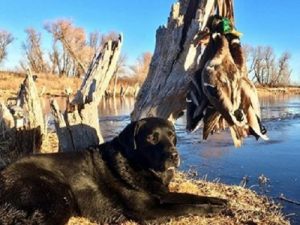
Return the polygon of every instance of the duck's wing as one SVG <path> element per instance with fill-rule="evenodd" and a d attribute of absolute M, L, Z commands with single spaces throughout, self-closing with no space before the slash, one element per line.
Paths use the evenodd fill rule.
<path fill-rule="evenodd" d="M 201 86 L 201 79 L 198 79 L 192 78 L 189 86 L 189 90 L 186 96 L 186 109 L 187 107 L 186 116 L 186 122 L 187 120 L 186 128 L 188 131 L 193 132 L 199 128 L 202 120 L 203 119 L 208 102 L 207 97 L 203 94 Z"/>
<path fill-rule="evenodd" d="M 212 107 L 210 106 L 206 108 L 206 113 L 203 120 L 203 139 L 205 140 L 208 138 L 209 134 L 212 134 L 220 129 L 219 125 L 220 117 L 221 119 L 221 114 Z"/>
<path fill-rule="evenodd" d="M 238 80 L 240 79 L 241 75 L 239 70 L 235 64 L 232 58 L 229 48 L 227 39 L 223 35 L 214 37 L 215 46 L 213 46 L 210 48 L 219 47 L 214 57 L 206 63 L 202 72 L 202 86 L 203 92 L 207 97 L 208 100 L 213 106 L 222 116 L 227 122 L 231 126 L 235 124 L 241 126 L 244 124 L 244 121 L 239 121 L 239 119 L 235 117 L 235 111 L 239 109 L 240 101 L 240 89 Z"/>
<path fill-rule="evenodd" d="M 247 77 L 243 77 L 242 79 L 241 77 L 241 96 L 243 100 L 241 103 L 241 107 L 243 110 L 247 118 L 247 123 L 249 127 L 249 129 L 248 133 L 255 136 L 257 139 L 260 137 L 265 140 L 269 139 L 266 134 L 266 128 L 262 125 L 261 120 L 261 114 L 259 101 L 258 96 L 256 89 L 254 85 Z"/>
<path fill-rule="evenodd" d="M 243 127 L 239 127 L 235 125 L 229 127 L 230 129 L 232 139 L 234 144 L 236 148 L 238 148 L 242 146 L 244 135 L 245 137 L 244 133 L 244 129 Z"/>

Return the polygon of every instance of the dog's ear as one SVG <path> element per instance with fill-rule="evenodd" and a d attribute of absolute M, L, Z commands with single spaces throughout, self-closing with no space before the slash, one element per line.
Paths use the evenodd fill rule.
<path fill-rule="evenodd" d="M 143 120 L 139 120 L 141 121 L 135 121 L 126 126 L 124 130 L 119 134 L 118 139 L 120 143 L 127 151 L 136 150 L 136 141 L 135 139 L 141 126 L 145 123 L 147 122 Z"/>

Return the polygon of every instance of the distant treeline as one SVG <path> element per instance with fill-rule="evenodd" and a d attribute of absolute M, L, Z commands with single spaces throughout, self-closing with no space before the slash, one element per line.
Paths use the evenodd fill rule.
<path fill-rule="evenodd" d="M 20 61 L 19 66 L 16 70 L 23 71 L 29 67 L 33 73 L 55 74 L 60 77 L 64 76 L 69 77 L 81 77 L 85 72 L 97 49 L 101 48 L 104 42 L 111 37 L 113 39 L 118 37 L 115 31 L 107 34 L 101 34 L 98 32 L 87 33 L 84 28 L 75 26 L 71 21 L 65 20 L 57 20 L 45 23 L 44 28 L 52 36 L 52 49 L 45 51 L 42 47 L 42 38 L 41 33 L 32 28 L 27 28 L 25 31 L 27 38 L 22 44 L 22 48 L 24 52 L 24 58 Z M 249 78 L 253 80 L 256 84 L 266 86 L 283 86 L 291 84 L 291 75 L 292 71 L 290 65 L 291 53 L 285 52 L 277 58 L 272 47 L 264 46 L 253 47 L 248 45 L 243 46 L 243 47 L 248 66 Z M 152 55 L 150 52 L 142 53 L 133 66 L 128 64 L 126 55 L 122 55 L 119 60 L 116 73 L 112 82 L 116 85 L 119 79 L 131 86 L 137 85 L 141 85 L 147 75 Z M 7 56 L 7 48 L 14 40 L 13 35 L 9 32 L 4 30 L 0 30 L 0 64 Z"/>
<path fill-rule="evenodd" d="M 25 71 L 28 67 L 33 72 L 37 74 L 53 74 L 60 77 L 64 76 L 69 77 L 80 77 L 84 74 L 93 58 L 96 51 L 103 46 L 104 42 L 110 39 L 118 38 L 118 34 L 115 32 L 111 32 L 107 34 L 101 34 L 98 32 L 87 33 L 84 28 L 75 26 L 71 21 L 65 20 L 57 20 L 52 22 L 48 22 L 44 25 L 44 29 L 52 36 L 52 45 L 51 49 L 46 51 L 42 47 L 42 34 L 33 28 L 29 28 L 25 29 L 26 37 L 22 44 L 24 55 L 15 71 Z M 127 58 L 125 55 L 121 55 L 119 60 L 115 77 L 118 77 L 131 85 L 136 83 L 141 84 L 147 74 L 152 55 L 151 53 L 146 52 L 141 54 L 133 65 L 128 65 Z M 0 64 L 7 56 L 7 48 L 14 40 L 13 35 L 9 32 L 4 30 L 0 30 Z"/>
<path fill-rule="evenodd" d="M 248 68 L 249 78 L 256 82 L 256 84 L 264 86 L 287 86 L 291 84 L 291 78 L 292 68 L 291 70 L 290 65 L 291 53 L 287 52 L 282 53 L 281 56 L 277 57 L 274 52 L 273 48 L 268 46 L 263 46 L 253 47 L 246 44 L 243 48 L 247 62 Z"/>

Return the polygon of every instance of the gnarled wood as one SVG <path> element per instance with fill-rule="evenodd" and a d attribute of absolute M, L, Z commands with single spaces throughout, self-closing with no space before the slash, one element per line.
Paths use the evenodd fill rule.
<path fill-rule="evenodd" d="M 0 135 L 0 168 L 16 160 L 22 156 L 34 153 L 40 153 L 43 137 L 46 133 L 44 120 L 41 103 L 38 92 L 32 75 L 30 71 L 21 85 L 16 101 L 16 104 L 8 107 L 3 103 L 0 103 L 0 126 L 1 130 Z"/>
<path fill-rule="evenodd" d="M 59 140 L 59 147 L 60 151 L 76 151 L 84 149 L 92 145 L 96 145 L 103 142 L 103 139 L 100 131 L 98 107 L 99 103 L 103 96 L 116 69 L 116 65 L 119 57 L 123 40 L 121 36 L 115 41 L 108 41 L 100 52 L 95 56 L 88 69 L 85 75 L 85 77 L 80 88 L 72 101 L 67 100 L 67 107 L 62 115 L 56 102 L 52 101 L 51 105 L 52 113 L 55 119 L 55 124 Z"/>
<path fill-rule="evenodd" d="M 178 116 L 185 107 L 185 98 L 191 76 L 193 76 L 198 67 L 197 61 L 203 50 L 197 43 L 197 35 L 205 26 L 210 15 L 218 9 L 221 15 L 226 12 L 226 16 L 233 19 L 232 1 L 226 0 L 221 1 L 201 0 L 181 0 L 172 6 L 171 12 L 166 26 L 162 26 L 157 29 L 156 36 L 156 45 L 154 54 L 152 58 L 148 75 L 138 95 L 132 114 L 132 120 L 137 120 L 141 118 L 152 116 L 156 116 L 164 118 L 177 118 Z"/>

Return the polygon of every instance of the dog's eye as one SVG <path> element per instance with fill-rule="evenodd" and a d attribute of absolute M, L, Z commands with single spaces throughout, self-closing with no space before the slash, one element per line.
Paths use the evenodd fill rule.
<path fill-rule="evenodd" d="M 157 144 L 159 141 L 159 136 L 160 136 L 159 132 L 155 132 L 152 134 L 147 136 L 147 141 L 152 144 Z"/>
<path fill-rule="evenodd" d="M 169 137 L 174 137 L 175 136 L 174 132 L 170 131 L 167 132 L 167 133 Z"/>

